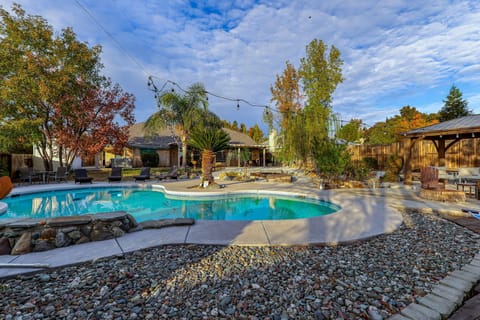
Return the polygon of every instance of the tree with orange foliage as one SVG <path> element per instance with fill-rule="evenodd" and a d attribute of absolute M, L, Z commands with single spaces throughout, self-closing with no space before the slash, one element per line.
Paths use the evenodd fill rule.
<path fill-rule="evenodd" d="M 107 144 L 118 146 L 125 143 L 128 126 L 133 123 L 133 96 L 124 94 L 118 86 L 111 87 L 110 81 L 99 73 L 103 67 L 100 61 L 101 46 L 90 47 L 87 43 L 78 41 L 72 29 L 66 28 L 60 33 L 56 33 L 46 20 L 39 16 L 28 15 L 18 4 L 13 4 L 11 13 L 0 7 L 0 149 L 5 149 L 21 140 L 34 146 L 42 157 L 45 170 L 53 170 L 53 158 L 59 157 L 60 165 L 68 165 L 73 161 L 73 157 L 83 152 L 90 153 L 98 152 Z"/>
<path fill-rule="evenodd" d="M 286 68 L 281 76 L 277 75 L 276 78 L 275 85 L 270 87 L 272 95 L 271 102 L 275 101 L 276 106 L 282 117 L 281 122 L 282 128 L 286 128 L 289 120 L 293 115 L 301 109 L 301 100 L 302 96 L 299 83 L 300 79 L 300 75 L 292 64 L 287 61 L 286 64 Z"/>
<path fill-rule="evenodd" d="M 395 129 L 395 133 L 398 134 L 414 129 L 423 127 L 435 124 L 439 122 L 439 120 L 429 115 L 419 112 L 415 107 L 407 106 L 400 108 L 400 116 L 397 116 L 397 125 Z"/>
<path fill-rule="evenodd" d="M 389 144 L 398 141 L 401 136 L 401 133 L 414 129 L 435 124 L 439 122 L 436 114 L 427 114 L 419 112 L 416 108 L 407 105 L 401 108 L 399 112 L 400 114 L 388 119 L 384 122 L 377 122 L 365 132 L 365 136 L 367 144 Z"/>
<path fill-rule="evenodd" d="M 124 93 L 117 84 L 112 87 L 108 86 L 88 90 L 82 98 L 78 100 L 77 104 L 63 104 L 54 108 L 52 132 L 58 149 L 58 153 L 62 155 L 60 158 L 60 166 L 70 166 L 75 157 L 83 153 L 92 155 L 101 151 L 108 145 L 113 146 L 116 152 L 121 151 L 128 141 L 128 129 L 135 121 L 133 116 L 134 104 L 135 99 L 130 93 Z M 120 124 L 117 117 L 121 118 L 123 124 Z"/>

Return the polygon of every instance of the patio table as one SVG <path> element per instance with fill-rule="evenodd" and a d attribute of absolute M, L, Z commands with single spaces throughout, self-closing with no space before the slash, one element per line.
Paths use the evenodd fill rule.
<path fill-rule="evenodd" d="M 38 174 L 42 177 L 42 181 L 43 183 L 47 183 L 48 179 L 48 176 L 52 174 L 55 174 L 55 171 L 38 171 L 37 174 Z"/>
<path fill-rule="evenodd" d="M 477 184 L 472 182 L 467 182 L 463 183 L 457 183 L 456 186 L 457 190 L 460 190 L 460 186 L 463 192 L 464 190 L 465 192 L 465 187 L 468 187 L 468 193 L 466 192 L 467 195 L 475 195 L 476 193 Z M 472 191 L 473 189 L 473 193 Z"/>

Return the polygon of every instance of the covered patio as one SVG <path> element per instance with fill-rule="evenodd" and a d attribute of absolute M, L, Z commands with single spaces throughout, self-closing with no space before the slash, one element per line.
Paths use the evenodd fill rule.
<path fill-rule="evenodd" d="M 417 143 L 423 140 L 428 140 L 432 142 L 437 152 L 438 158 L 438 162 L 437 166 L 442 167 L 446 167 L 446 152 L 461 140 L 470 139 L 474 140 L 472 154 L 474 158 L 472 162 L 474 167 L 480 167 L 480 137 L 480 115 L 471 115 L 443 122 L 430 126 L 414 129 L 403 133 L 403 150 L 405 184 L 412 184 L 413 177 L 412 172 L 412 150 Z M 457 169 L 455 168 L 445 168 L 448 169 Z M 465 156 L 463 153 L 459 156 Z"/>

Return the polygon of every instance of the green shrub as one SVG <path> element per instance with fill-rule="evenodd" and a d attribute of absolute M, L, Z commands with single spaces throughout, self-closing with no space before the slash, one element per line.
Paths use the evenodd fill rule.
<path fill-rule="evenodd" d="M 363 161 L 352 161 L 346 166 L 345 170 L 346 174 L 350 179 L 357 180 L 363 180 L 367 178 L 371 170 Z"/>
<path fill-rule="evenodd" d="M 345 145 L 336 144 L 334 140 L 326 139 L 323 140 L 315 141 L 315 147 L 313 150 L 313 154 L 316 167 L 318 173 L 321 177 L 325 177 L 329 180 L 338 179 L 340 175 L 345 174 L 347 166 L 351 163 L 351 155 L 347 150 Z"/>
<path fill-rule="evenodd" d="M 403 158 L 398 155 L 399 154 L 395 154 L 388 157 L 386 164 L 385 175 L 383 179 L 387 182 L 398 182 L 399 180 L 399 175 L 403 167 Z"/>

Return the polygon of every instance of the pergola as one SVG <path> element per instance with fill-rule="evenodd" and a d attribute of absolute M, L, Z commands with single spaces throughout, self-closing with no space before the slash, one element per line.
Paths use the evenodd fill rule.
<path fill-rule="evenodd" d="M 476 137 L 480 137 L 480 114 L 477 115 L 467 116 L 443 122 L 430 126 L 414 129 L 407 132 L 403 133 L 404 142 L 403 146 L 404 164 L 405 184 L 412 184 L 412 173 L 411 162 L 412 150 L 416 143 L 423 140 L 430 140 L 434 145 L 438 154 L 439 166 L 445 166 L 445 155 L 447 150 L 462 139 L 471 139 Z"/>

